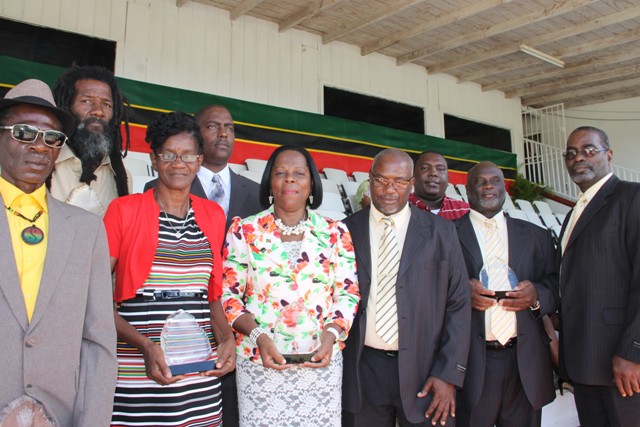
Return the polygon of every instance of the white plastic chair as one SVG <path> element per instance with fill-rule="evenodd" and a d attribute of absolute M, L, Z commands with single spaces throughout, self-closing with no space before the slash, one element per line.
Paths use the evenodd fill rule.
<path fill-rule="evenodd" d="M 521 199 L 516 199 L 515 201 L 515 205 L 520 209 L 527 212 L 536 212 L 532 205 L 529 201 Z"/>
<path fill-rule="evenodd" d="M 134 158 L 130 158 L 128 155 L 123 161 L 125 168 L 129 171 L 130 175 L 135 176 L 154 176 L 154 172 L 151 163 L 150 159 L 146 162 L 140 159 Z"/>
<path fill-rule="evenodd" d="M 515 210 L 517 209 L 513 203 L 509 194 L 506 194 L 505 200 L 503 206 L 503 211 L 506 212 L 510 212 L 511 210 Z"/>
<path fill-rule="evenodd" d="M 249 170 L 245 170 L 243 171 L 239 171 L 238 174 L 243 176 L 259 184 L 261 183 L 263 172 L 257 172 Z"/>
<path fill-rule="evenodd" d="M 242 164 L 232 163 L 228 163 L 229 168 L 234 172 L 236 173 L 240 173 L 241 171 L 245 171 L 247 170 L 246 165 Z"/>
<path fill-rule="evenodd" d="M 342 181 L 341 185 L 342 185 L 344 193 L 347 196 L 354 195 L 356 194 L 358 189 L 361 184 L 360 182 L 350 181 Z"/>
<path fill-rule="evenodd" d="M 547 228 L 542 222 L 540 218 L 537 213 L 533 212 L 525 211 L 528 221 L 542 228 Z"/>
<path fill-rule="evenodd" d="M 544 213 L 553 214 L 553 212 L 551 208 L 547 202 L 538 200 L 533 202 L 534 207 L 536 208 L 539 213 Z"/>
<path fill-rule="evenodd" d="M 323 200 L 321 205 L 316 210 L 326 211 L 343 212 L 345 211 L 345 207 L 341 197 L 339 193 L 326 192 L 326 190 L 323 194 Z"/>
<path fill-rule="evenodd" d="M 355 171 L 351 173 L 353 177 L 356 182 L 362 182 L 368 179 L 369 179 L 369 172 Z"/>
<path fill-rule="evenodd" d="M 340 190 L 336 181 L 330 180 L 332 179 L 321 178 L 322 186 L 323 188 L 323 192 L 326 194 L 328 192 L 340 194 Z"/>
<path fill-rule="evenodd" d="M 264 171 L 266 167 L 267 162 L 266 160 L 258 159 L 248 158 L 244 161 L 246 166 L 249 171 L 259 173 L 261 176 Z"/>
<path fill-rule="evenodd" d="M 553 229 L 554 226 L 560 225 L 558 222 L 557 218 L 551 213 L 543 212 L 538 215 L 544 224 L 548 229 Z"/>
<path fill-rule="evenodd" d="M 346 181 L 348 180 L 348 176 L 346 172 L 346 171 L 340 169 L 332 168 L 324 168 L 322 172 L 323 172 L 327 179 L 329 179 L 335 181 L 336 183 Z"/>

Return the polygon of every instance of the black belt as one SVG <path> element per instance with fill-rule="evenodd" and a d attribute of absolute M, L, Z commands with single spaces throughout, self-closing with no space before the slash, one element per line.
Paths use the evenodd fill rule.
<path fill-rule="evenodd" d="M 367 350 L 390 357 L 397 357 L 398 355 L 398 351 L 379 349 L 367 346 L 363 347 Z"/>
<path fill-rule="evenodd" d="M 510 339 L 504 344 L 502 344 L 498 341 L 486 341 L 486 349 L 491 350 L 503 350 L 514 347 L 517 343 L 517 337 L 514 337 Z"/>
<path fill-rule="evenodd" d="M 147 301 L 162 300 L 166 300 L 184 298 L 202 298 L 206 295 L 205 292 L 187 292 L 179 290 L 149 290 L 143 292 L 141 296 Z"/>

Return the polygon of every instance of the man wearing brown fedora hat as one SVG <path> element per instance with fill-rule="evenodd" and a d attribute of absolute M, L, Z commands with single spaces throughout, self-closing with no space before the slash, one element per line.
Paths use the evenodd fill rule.
<path fill-rule="evenodd" d="M 115 354 L 116 337 L 111 302 L 111 286 L 108 251 L 105 234 L 100 217 L 53 199 L 43 184 L 52 171 L 56 159 L 74 127 L 73 117 L 56 107 L 50 88 L 42 81 L 30 79 L 19 84 L 0 99 L 0 195 L 4 208 L 0 209 L 0 304 L 0 378 L 0 426 L 38 425 L 33 418 L 38 414 L 53 426 L 107 426 L 110 420 L 117 365 Z M 30 423 L 21 424 L 26 417 Z"/>

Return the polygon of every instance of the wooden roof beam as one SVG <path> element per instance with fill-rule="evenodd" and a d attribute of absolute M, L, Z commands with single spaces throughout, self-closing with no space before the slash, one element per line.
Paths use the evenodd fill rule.
<path fill-rule="evenodd" d="M 612 91 L 620 91 L 629 89 L 636 90 L 640 84 L 640 77 L 633 76 L 633 78 L 625 79 L 598 86 L 593 86 L 581 89 L 571 90 L 559 92 L 550 95 L 522 98 L 522 104 L 526 106 L 536 106 L 536 107 L 553 104 L 576 98 L 580 98 L 599 94 Z"/>
<path fill-rule="evenodd" d="M 619 34 L 568 48 L 551 51 L 552 56 L 568 58 L 603 49 L 610 49 L 615 46 L 636 41 L 640 38 L 640 28 L 627 31 Z M 520 62 L 507 64 L 501 67 L 475 71 L 457 76 L 458 82 L 473 81 L 507 72 L 513 72 L 519 70 L 525 70 L 532 66 L 538 64 L 528 60 Z"/>
<path fill-rule="evenodd" d="M 611 55 L 588 59 L 568 65 L 563 69 L 542 72 L 533 74 L 529 74 L 520 78 L 508 78 L 499 80 L 491 84 L 483 85 L 483 91 L 494 90 L 501 90 L 505 87 L 511 87 L 533 82 L 537 82 L 541 80 L 547 80 L 572 74 L 573 72 L 592 71 L 597 68 L 621 62 L 633 60 L 640 57 L 640 49 L 635 49 Z"/>
<path fill-rule="evenodd" d="M 622 91 L 618 91 L 585 97 L 579 99 L 569 100 L 564 103 L 565 109 L 573 108 L 613 101 L 621 99 L 627 99 L 636 97 L 640 97 L 640 88 L 634 89 L 626 89 Z"/>
<path fill-rule="evenodd" d="M 395 0 L 389 4 L 375 10 L 370 14 L 363 17 L 353 22 L 341 26 L 324 34 L 322 38 L 323 45 L 342 37 L 352 32 L 382 20 L 388 17 L 396 14 L 407 8 L 415 5 L 416 4 L 424 2 L 426 0 Z"/>
<path fill-rule="evenodd" d="M 279 25 L 279 32 L 283 32 L 315 16 L 321 12 L 330 8 L 344 0 L 316 0 L 312 2 L 309 2 L 308 6 L 295 13 L 288 16 L 281 21 Z"/>
<path fill-rule="evenodd" d="M 521 16 L 495 25 L 489 25 L 481 30 L 465 34 L 427 48 L 419 49 L 400 56 L 396 59 L 399 66 L 410 61 L 411 62 L 468 44 L 472 43 L 510 31 L 566 13 L 574 10 L 579 7 L 598 1 L 599 0 L 566 0 L 562 1 L 557 1 L 553 4 L 547 7 L 543 7 Z M 533 44 L 525 42 L 530 47 Z"/>
<path fill-rule="evenodd" d="M 230 19 L 233 21 L 244 15 L 264 1 L 265 0 L 244 0 L 239 4 L 235 8 L 231 10 L 230 15 Z"/>
<path fill-rule="evenodd" d="M 441 72 L 451 69 L 462 67 L 492 59 L 519 51 L 519 45 L 523 43 L 532 46 L 538 46 L 555 41 L 596 30 L 605 26 L 619 23 L 624 21 L 633 19 L 640 16 L 640 5 L 639 5 L 593 20 L 581 25 L 571 26 L 565 28 L 523 41 L 517 44 L 511 45 L 485 52 L 475 55 L 465 56 L 459 59 L 440 64 L 433 67 L 429 67 L 429 74 Z"/>
<path fill-rule="evenodd" d="M 474 2 L 472 5 L 464 7 L 442 15 L 433 19 L 425 20 L 422 24 L 377 40 L 361 48 L 361 55 L 364 56 L 399 42 L 403 40 L 408 39 L 452 23 L 463 20 L 514 0 L 483 0 Z"/>
<path fill-rule="evenodd" d="M 509 98 L 524 97 L 534 95 L 540 95 L 555 92 L 560 89 L 568 89 L 574 86 L 591 83 L 594 87 L 596 82 L 616 78 L 624 78 L 623 76 L 633 75 L 638 76 L 640 71 L 640 64 L 628 66 L 600 72 L 556 80 L 548 83 L 505 92 L 505 97 Z"/>
<path fill-rule="evenodd" d="M 176 0 L 176 7 L 179 8 L 180 8 L 185 5 L 188 1 L 189 0 Z"/>

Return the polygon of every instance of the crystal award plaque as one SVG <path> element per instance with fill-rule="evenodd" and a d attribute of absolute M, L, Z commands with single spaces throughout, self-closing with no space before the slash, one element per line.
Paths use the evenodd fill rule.
<path fill-rule="evenodd" d="M 505 293 L 511 291 L 518 285 L 518 279 L 516 274 L 508 265 L 501 261 L 495 261 L 483 266 L 479 274 L 480 281 L 486 289 L 494 290 L 496 294 L 494 298 L 497 299 L 507 298 Z"/>
<path fill-rule="evenodd" d="M 310 361 L 314 353 L 318 348 L 320 344 L 320 335 L 321 331 L 317 319 L 309 314 L 302 301 L 298 301 L 283 308 L 277 321 L 274 326 L 274 331 L 273 340 L 276 347 L 287 361 L 287 363 L 302 363 L 306 361 Z"/>
<path fill-rule="evenodd" d="M 211 345 L 208 336 L 192 315 L 181 309 L 168 316 L 161 332 L 161 347 L 164 353 L 166 361 L 171 371 L 172 375 L 178 375 L 195 372 L 200 372 L 215 369 L 215 360 L 209 360 L 212 355 Z"/>

